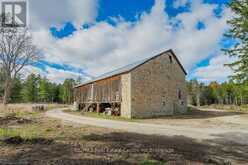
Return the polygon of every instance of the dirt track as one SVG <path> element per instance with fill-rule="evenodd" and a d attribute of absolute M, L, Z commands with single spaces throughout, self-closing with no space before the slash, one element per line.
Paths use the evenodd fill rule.
<path fill-rule="evenodd" d="M 248 115 L 235 114 L 231 113 L 220 115 L 223 112 L 213 112 L 212 116 L 208 113 L 209 116 L 205 115 L 201 119 L 199 115 L 184 116 L 177 118 L 171 118 L 140 120 L 140 122 L 128 122 L 108 120 L 92 118 L 90 117 L 78 116 L 66 113 L 61 110 L 57 109 L 46 113 L 47 116 L 63 120 L 64 121 L 71 122 L 75 124 L 79 124 L 103 127 L 113 129 L 117 129 L 129 132 L 136 133 L 151 135 L 181 136 L 183 136 L 199 140 L 208 139 L 214 139 L 220 137 L 224 137 L 228 140 L 232 140 L 241 144 L 248 144 L 248 128 Z"/>

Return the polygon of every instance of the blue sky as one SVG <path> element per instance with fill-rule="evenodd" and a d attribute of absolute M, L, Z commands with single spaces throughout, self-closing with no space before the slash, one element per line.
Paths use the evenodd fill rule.
<path fill-rule="evenodd" d="M 123 1 L 109 0 L 85 0 L 81 3 L 69 6 L 65 3 L 73 3 L 66 0 L 60 1 L 67 7 L 66 12 L 62 7 L 48 20 L 39 13 L 33 10 L 35 18 L 31 26 L 42 25 L 38 28 L 34 28 L 34 35 L 38 44 L 44 51 L 45 59 L 34 66 L 30 71 L 40 72 L 45 76 L 56 82 L 61 82 L 65 78 L 81 76 L 87 79 L 140 59 L 148 57 L 167 49 L 173 49 L 179 57 L 189 74 L 188 79 L 196 78 L 203 82 L 217 81 L 221 82 L 226 81 L 228 76 L 232 73 L 229 69 L 223 67 L 224 61 L 228 62 L 233 61 L 221 53 L 221 48 L 227 48 L 232 46 L 236 42 L 225 38 L 224 39 L 223 34 L 228 28 L 225 22 L 231 14 L 226 5 L 230 0 L 156 0 L 127 0 Z M 53 3 L 46 0 L 43 5 L 53 5 Z M 111 64 L 112 59 L 115 63 Z"/>

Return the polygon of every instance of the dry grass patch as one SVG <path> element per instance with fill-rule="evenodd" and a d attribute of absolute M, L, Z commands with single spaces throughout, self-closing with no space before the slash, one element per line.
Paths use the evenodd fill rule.
<path fill-rule="evenodd" d="M 5 106 L 2 104 L 0 104 L 0 114 L 11 113 L 21 113 L 25 112 L 28 113 L 28 112 L 32 113 L 34 111 L 33 108 L 34 107 L 38 105 L 44 105 L 46 108 L 46 110 L 49 110 L 57 108 L 62 108 L 67 107 L 70 105 L 58 104 L 30 104 L 24 103 L 22 104 L 10 104 L 6 106 Z"/>

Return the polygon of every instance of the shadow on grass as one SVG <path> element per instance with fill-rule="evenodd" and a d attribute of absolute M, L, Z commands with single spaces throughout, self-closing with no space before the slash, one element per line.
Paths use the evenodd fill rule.
<path fill-rule="evenodd" d="M 14 145 L 29 144 L 34 145 L 39 144 L 44 145 L 42 144 L 46 145 L 49 145 L 53 143 L 53 140 L 52 139 L 40 138 L 39 137 L 33 138 L 23 138 L 19 136 L 12 136 L 14 137 L 5 138 L 2 140 L 1 141 L 5 144 L 10 145 Z"/>
<path fill-rule="evenodd" d="M 217 139 L 207 140 L 200 142 L 193 139 L 182 136 L 176 136 L 170 137 L 166 136 L 146 135 L 131 133 L 114 133 L 83 135 L 77 142 L 75 139 L 64 142 L 58 142 L 48 145 L 44 144 L 30 145 L 26 145 L 15 148 L 16 152 L 4 156 L 0 155 L 0 160 L 7 160 L 11 162 L 22 161 L 31 164 L 35 163 L 36 164 L 48 163 L 53 164 L 90 164 L 115 164 L 138 164 L 147 159 L 150 160 L 155 160 L 159 162 L 166 162 L 169 164 L 188 164 L 192 163 L 217 164 L 228 164 L 229 160 L 238 162 L 239 163 L 244 163 L 248 162 L 248 144 L 244 141 L 237 142 L 241 138 L 248 139 L 248 134 L 221 134 L 215 135 Z M 236 138 L 236 142 L 231 139 Z M 227 139 L 230 136 L 234 137 Z"/>
<path fill-rule="evenodd" d="M 143 148 L 144 149 L 164 149 L 169 150 L 174 152 L 170 153 L 166 153 L 164 156 L 162 153 L 151 152 L 150 155 L 153 159 L 161 161 L 167 162 L 171 160 L 171 156 L 177 159 L 193 161 L 194 162 L 199 162 L 219 164 L 228 164 L 227 160 L 231 160 L 239 162 L 248 162 L 248 145 L 247 141 L 248 137 L 248 134 L 240 133 L 216 134 L 216 138 L 211 140 L 206 140 L 199 142 L 193 139 L 182 136 L 174 136 L 172 137 L 151 135 L 144 135 L 132 133 L 112 133 L 110 134 L 98 135 L 94 134 L 88 135 L 83 138 L 89 141 L 101 141 L 109 145 L 110 148 L 118 149 L 119 148 L 130 149 L 130 148 L 139 150 Z"/>
<path fill-rule="evenodd" d="M 130 163 L 124 160 L 109 160 L 108 158 L 101 156 L 93 155 L 89 155 L 91 154 L 86 152 L 84 153 L 77 153 L 82 150 L 80 148 L 76 149 L 77 145 L 73 144 L 54 143 L 50 145 L 25 145 L 19 146 L 15 148 L 16 152 L 15 154 L 9 154 L 4 156 L 0 155 L 0 164 L 29 165 L 34 165 L 32 164 L 39 165 L 49 164 L 56 165 L 78 165 L 99 164 L 103 165 L 107 164 L 126 165 L 130 164 Z"/>

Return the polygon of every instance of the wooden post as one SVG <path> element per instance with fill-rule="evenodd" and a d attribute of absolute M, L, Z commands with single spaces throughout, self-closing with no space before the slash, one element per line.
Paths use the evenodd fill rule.
<path fill-rule="evenodd" d="M 97 110 L 96 108 L 98 115 L 100 112 L 100 105 L 101 104 L 97 103 Z"/>

